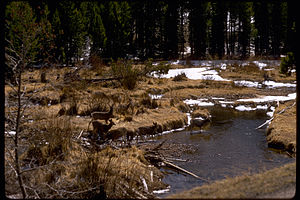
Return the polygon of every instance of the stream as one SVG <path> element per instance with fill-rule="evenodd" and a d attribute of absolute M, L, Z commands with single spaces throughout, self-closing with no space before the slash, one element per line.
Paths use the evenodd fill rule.
<path fill-rule="evenodd" d="M 181 154 L 180 159 L 187 160 L 187 162 L 177 161 L 173 161 L 173 163 L 197 175 L 206 181 L 198 179 L 189 175 L 166 168 L 160 168 L 166 174 L 162 180 L 170 186 L 170 190 L 166 193 L 158 194 L 158 197 L 162 197 L 208 183 L 228 177 L 232 177 L 248 173 L 257 173 L 269 169 L 274 168 L 296 160 L 283 152 L 268 147 L 266 139 L 266 129 L 254 129 L 270 118 L 264 110 L 259 110 L 242 112 L 228 107 L 225 108 L 219 105 L 214 106 L 206 107 L 210 112 L 212 117 L 212 123 L 201 131 L 193 130 L 192 133 L 188 130 L 174 132 L 156 137 L 156 142 L 159 143 L 167 139 L 166 144 L 184 144 L 192 147 L 193 151 L 186 151 Z"/>

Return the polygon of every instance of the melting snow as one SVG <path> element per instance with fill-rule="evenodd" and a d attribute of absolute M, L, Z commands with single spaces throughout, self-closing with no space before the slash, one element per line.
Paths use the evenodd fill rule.
<path fill-rule="evenodd" d="M 243 86 L 250 87 L 258 87 L 259 85 L 259 83 L 257 82 L 255 82 L 243 80 L 241 81 L 234 81 L 235 85 Z"/>
<path fill-rule="evenodd" d="M 271 88 L 278 87 L 296 87 L 296 84 L 288 83 L 280 83 L 272 81 L 264 81 L 263 84 L 264 84 Z"/>
<path fill-rule="evenodd" d="M 240 99 L 236 101 L 245 102 L 252 102 L 250 101 L 256 102 L 260 102 L 277 101 L 285 101 L 292 100 L 296 98 L 296 93 L 292 93 L 285 96 L 265 96 L 260 98 L 244 99 Z"/>
<path fill-rule="evenodd" d="M 150 99 L 161 99 L 163 95 L 162 94 L 158 95 L 154 95 L 150 94 L 148 95 L 152 98 Z"/>
<path fill-rule="evenodd" d="M 206 102 L 202 101 L 206 99 L 200 99 L 196 100 L 190 99 L 188 99 L 183 102 L 189 105 L 193 105 L 206 106 L 213 106 L 214 104 L 215 103 L 210 102 Z"/>
<path fill-rule="evenodd" d="M 236 110 L 243 111 L 249 111 L 256 110 L 256 108 L 247 107 L 243 105 L 242 105 L 235 107 Z"/>
<path fill-rule="evenodd" d="M 187 78 L 194 80 L 208 80 L 225 81 L 229 81 L 231 80 L 224 79 L 220 76 L 219 76 L 217 71 L 213 70 L 209 70 L 211 69 L 207 67 L 202 67 L 200 68 L 193 68 L 175 69 L 170 69 L 168 72 L 168 74 L 161 75 L 162 78 L 172 78 L 176 76 L 177 75 L 184 73 L 186 74 Z M 151 74 L 155 76 L 153 77 L 157 77 L 159 76 L 154 73 Z"/>

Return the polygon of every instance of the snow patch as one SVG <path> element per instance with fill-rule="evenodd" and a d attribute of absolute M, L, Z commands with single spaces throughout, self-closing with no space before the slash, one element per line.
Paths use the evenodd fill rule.
<path fill-rule="evenodd" d="M 162 94 L 156 95 L 149 94 L 150 98 L 153 99 L 161 99 L 163 95 Z"/>
<path fill-rule="evenodd" d="M 264 81 L 263 84 L 268 86 L 269 88 L 280 87 L 296 87 L 296 84 L 288 83 L 280 83 L 272 81 Z"/>
<path fill-rule="evenodd" d="M 258 87 L 260 84 L 257 82 L 255 82 L 243 80 L 241 81 L 234 81 L 234 84 L 239 86 L 254 87 Z"/>
<path fill-rule="evenodd" d="M 214 103 L 210 102 L 206 102 L 202 100 L 204 99 L 192 100 L 194 99 L 187 99 L 183 101 L 185 102 L 183 103 L 189 104 L 187 105 L 192 105 L 207 106 L 214 106 Z"/>
<path fill-rule="evenodd" d="M 199 68 L 192 68 L 174 69 L 170 69 L 168 72 L 168 74 L 161 75 L 162 78 L 172 78 L 180 74 L 185 73 L 187 77 L 188 78 L 194 80 L 206 80 L 225 81 L 231 81 L 226 79 L 225 79 L 218 75 L 218 72 L 215 70 L 211 70 L 210 68 L 206 67 L 201 67 Z M 153 71 L 152 76 L 157 77 L 159 77 L 158 76 L 155 71 L 154 73 Z M 178 63 L 177 60 L 176 63 Z"/>
<path fill-rule="evenodd" d="M 243 102 L 263 102 L 280 101 L 286 101 L 296 99 L 296 93 L 292 93 L 285 96 L 264 96 L 260 98 L 244 99 L 240 99 L 236 101 Z"/>
<path fill-rule="evenodd" d="M 240 105 L 234 108 L 237 110 L 242 111 L 249 111 L 256 110 L 256 108 L 247 107 L 243 105 Z"/>

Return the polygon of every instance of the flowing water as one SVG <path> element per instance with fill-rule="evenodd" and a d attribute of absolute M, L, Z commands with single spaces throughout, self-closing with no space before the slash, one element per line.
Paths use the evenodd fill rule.
<path fill-rule="evenodd" d="M 171 186 L 169 192 L 158 196 L 162 197 L 174 193 L 189 189 L 210 182 L 228 177 L 232 177 L 246 173 L 254 173 L 280 166 L 295 160 L 284 153 L 274 149 L 268 148 L 265 129 L 254 129 L 269 119 L 265 111 L 256 110 L 258 111 L 239 112 L 231 108 L 224 108 L 220 106 L 207 107 L 212 115 L 212 122 L 206 130 L 201 132 L 193 130 L 192 134 L 188 130 L 175 132 L 157 137 L 157 142 L 161 142 L 167 138 L 167 143 L 176 144 L 184 144 L 192 146 L 194 150 L 185 152 L 181 155 L 180 159 L 189 160 L 186 162 L 174 161 L 175 164 L 209 181 L 200 180 L 191 176 L 165 168 L 160 169 L 166 173 L 163 181 Z"/>

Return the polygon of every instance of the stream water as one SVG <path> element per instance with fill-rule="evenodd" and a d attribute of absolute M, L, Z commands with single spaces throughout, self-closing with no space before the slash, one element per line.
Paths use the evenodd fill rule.
<path fill-rule="evenodd" d="M 193 131 L 192 134 L 187 130 L 175 132 L 156 137 L 158 144 L 167 138 L 167 143 L 176 144 L 183 144 L 192 146 L 194 151 L 183 152 L 180 159 L 189 160 L 186 162 L 174 161 L 175 164 L 209 181 L 200 180 L 189 175 L 165 168 L 160 169 L 167 174 L 162 181 L 170 185 L 170 192 L 157 195 L 163 197 L 170 194 L 180 192 L 210 182 L 228 177 L 232 177 L 246 173 L 254 173 L 280 166 L 295 160 L 284 153 L 274 149 L 268 148 L 265 129 L 254 129 L 269 119 L 265 111 L 260 110 L 243 112 L 237 111 L 231 108 L 226 108 L 219 106 L 206 107 L 210 112 L 212 116 L 212 123 L 202 132 Z"/>

